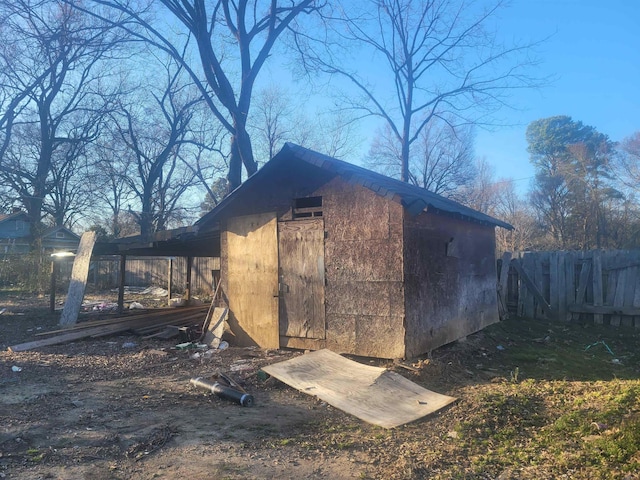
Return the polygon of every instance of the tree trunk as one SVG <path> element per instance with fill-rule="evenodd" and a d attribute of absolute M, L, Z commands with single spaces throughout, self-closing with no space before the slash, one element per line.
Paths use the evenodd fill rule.
<path fill-rule="evenodd" d="M 228 177 L 229 187 L 229 193 L 242 184 L 242 166 L 244 165 L 248 177 L 254 174 L 257 170 L 257 164 L 254 159 L 252 149 L 251 141 L 246 129 L 246 118 L 243 118 L 242 114 L 236 114 L 234 118 L 235 133 L 232 137 L 231 142 L 231 152 Z"/>

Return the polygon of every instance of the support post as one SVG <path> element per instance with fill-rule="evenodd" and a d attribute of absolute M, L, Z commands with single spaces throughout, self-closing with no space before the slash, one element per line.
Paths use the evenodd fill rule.
<path fill-rule="evenodd" d="M 124 292 L 126 269 L 126 255 L 121 255 L 120 260 L 119 288 L 118 289 L 118 312 L 122 313 L 124 309 Z"/>
<path fill-rule="evenodd" d="M 51 313 L 55 312 L 56 281 L 59 268 L 58 264 L 55 260 L 51 260 L 51 265 L 50 290 L 50 300 L 49 305 Z"/>
<path fill-rule="evenodd" d="M 168 262 L 168 274 L 167 272 L 168 282 L 167 288 L 168 294 L 168 305 L 171 305 L 172 291 L 173 268 L 173 257 L 169 257 Z"/>
<path fill-rule="evenodd" d="M 190 304 L 191 296 L 191 281 L 192 271 L 193 257 L 189 256 L 186 263 L 186 281 L 184 298 L 185 300 L 185 306 L 188 306 Z"/>

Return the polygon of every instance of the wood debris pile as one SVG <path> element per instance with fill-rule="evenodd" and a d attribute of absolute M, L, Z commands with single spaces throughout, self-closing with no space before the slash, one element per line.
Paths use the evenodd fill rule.
<path fill-rule="evenodd" d="M 169 327 L 173 328 L 177 334 L 180 328 L 201 325 L 207 314 L 207 307 L 201 305 L 193 307 L 151 309 L 141 313 L 128 314 L 103 319 L 78 323 L 69 328 L 36 334 L 41 338 L 33 341 L 11 346 L 9 350 L 15 352 L 25 351 L 44 346 L 59 344 L 85 338 L 95 338 L 130 331 L 143 336 L 160 336 Z"/>

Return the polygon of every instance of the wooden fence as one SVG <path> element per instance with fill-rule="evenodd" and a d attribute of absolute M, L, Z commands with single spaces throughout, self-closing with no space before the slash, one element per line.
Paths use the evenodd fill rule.
<path fill-rule="evenodd" d="M 171 271 L 172 291 L 184 291 L 186 280 L 186 258 L 178 257 L 171 259 L 164 257 L 126 257 L 125 285 L 138 287 L 157 286 L 168 288 L 169 275 Z M 220 263 L 219 258 L 203 257 L 195 257 L 192 264 L 191 291 L 196 294 L 201 293 L 210 294 L 219 277 Z M 120 257 L 110 257 L 92 261 L 90 267 L 87 283 L 98 289 L 108 289 L 117 288 L 119 284 Z M 71 270 L 72 262 L 63 262 L 60 274 L 60 279 L 63 284 L 67 283 Z"/>
<path fill-rule="evenodd" d="M 640 329 L 640 250 L 634 251 L 583 251 L 523 252 L 512 257 L 508 252 L 499 263 L 499 294 L 502 310 L 530 318 L 547 318 L 555 320 L 588 322 L 618 326 L 634 326 Z M 507 272 L 506 282 L 502 280 Z"/>

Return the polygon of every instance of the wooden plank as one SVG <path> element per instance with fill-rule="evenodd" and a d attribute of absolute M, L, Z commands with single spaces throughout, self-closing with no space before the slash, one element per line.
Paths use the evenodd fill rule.
<path fill-rule="evenodd" d="M 524 301 L 527 295 L 528 290 L 525 282 L 522 278 L 519 272 L 518 268 L 516 268 L 516 262 L 519 264 L 522 258 L 522 253 L 520 253 L 518 259 L 513 259 L 511 263 L 511 267 L 512 265 L 516 271 L 518 278 L 518 286 L 517 309 L 517 317 L 524 317 Z"/>
<path fill-rule="evenodd" d="M 73 265 L 71 279 L 66 300 L 61 317 L 59 322 L 61 326 L 66 326 L 75 324 L 77 319 L 84 295 L 92 252 L 96 239 L 96 231 L 89 231 L 82 234 L 81 238 Z"/>
<path fill-rule="evenodd" d="M 626 272 L 625 286 L 623 294 L 623 303 L 622 301 L 624 307 L 633 307 L 634 297 L 636 287 L 638 272 L 638 267 L 634 266 L 627 269 Z M 625 315 L 624 317 L 621 317 L 621 325 L 626 326 L 633 326 L 634 320 L 632 316 Z"/>
<path fill-rule="evenodd" d="M 499 291 L 501 292 L 502 298 L 506 300 L 507 295 L 508 283 L 508 276 L 510 264 L 512 256 L 512 252 L 505 252 L 502 257 L 501 269 L 499 276 Z"/>
<path fill-rule="evenodd" d="M 36 348 L 64 343 L 90 337 L 94 338 L 137 329 L 142 331 L 149 328 L 154 328 L 175 322 L 179 323 L 191 320 L 198 324 L 201 320 L 204 313 L 204 309 L 201 310 L 195 309 L 171 309 L 172 312 L 181 312 L 174 317 L 165 317 L 160 321 L 155 317 L 146 317 L 133 319 L 126 317 L 118 319 L 114 323 L 87 328 L 77 329 L 72 329 L 69 331 L 61 334 L 16 345 L 9 347 L 9 351 L 16 352 L 31 350 Z"/>
<path fill-rule="evenodd" d="M 567 317 L 567 282 L 565 265 L 567 258 L 567 252 L 558 252 L 557 258 L 558 266 L 557 264 L 558 283 L 557 287 L 558 289 L 557 295 L 558 301 L 558 319 L 561 321 L 566 321 Z"/>
<path fill-rule="evenodd" d="M 229 305 L 229 324 L 237 343 L 242 346 L 259 346 L 263 348 L 279 348 L 278 301 L 278 250 L 276 213 L 268 213 L 230 218 L 223 233 L 226 238 L 227 263 L 227 281 L 225 290 Z"/>
<path fill-rule="evenodd" d="M 593 251 L 593 296 L 594 298 L 593 303 L 595 308 L 603 306 L 603 296 L 602 259 L 600 251 Z M 594 312 L 594 324 L 603 324 L 603 317 L 601 313 Z"/>
<path fill-rule="evenodd" d="M 216 307 L 212 313 L 210 322 L 208 324 L 204 333 L 203 343 L 209 345 L 213 342 L 215 338 L 221 339 L 224 332 L 225 321 L 227 318 L 228 312 L 227 308 L 220 307 Z"/>
<path fill-rule="evenodd" d="M 575 303 L 576 292 L 575 277 L 575 267 L 576 255 L 572 252 L 566 252 L 565 259 L 565 300 L 564 306 L 565 310 L 565 314 L 563 320 L 570 321 L 572 320 L 573 314 L 566 309 L 567 305 L 570 304 Z"/>
<path fill-rule="evenodd" d="M 167 274 L 167 302 L 170 306 L 172 297 L 173 289 L 173 265 L 174 261 L 172 256 L 168 259 Z"/>
<path fill-rule="evenodd" d="M 497 287 L 498 299 L 499 315 L 501 320 L 505 320 L 509 317 L 507 305 L 508 285 L 508 276 L 512 254 L 511 252 L 505 252 L 502 257 L 501 264 L 501 268 L 499 272 L 498 286 Z"/>
<path fill-rule="evenodd" d="M 204 315 L 204 311 L 199 313 L 195 313 L 177 318 L 169 318 L 165 319 L 160 322 L 155 322 L 150 325 L 147 324 L 131 328 L 133 332 L 139 335 L 146 335 L 160 331 L 166 331 L 165 327 L 172 326 L 180 327 L 187 326 L 199 327 L 202 323 L 202 319 Z M 92 336 L 96 338 L 96 335 Z"/>
<path fill-rule="evenodd" d="M 203 306 L 190 307 L 148 309 L 144 313 L 126 314 L 119 316 L 112 316 L 98 320 L 83 321 L 72 326 L 62 329 L 36 333 L 36 336 L 44 336 L 88 328 L 92 328 L 97 326 L 113 324 L 119 322 L 134 322 L 140 320 L 155 319 L 167 316 L 175 317 L 184 314 L 204 311 Z"/>
<path fill-rule="evenodd" d="M 20 352 L 30 350 L 44 346 L 54 345 L 89 337 L 98 334 L 111 334 L 125 331 L 130 329 L 129 325 L 121 323 L 118 323 L 113 325 L 108 325 L 92 328 L 94 329 L 84 329 L 77 331 L 73 331 L 59 335 L 7 347 L 10 352 Z"/>
<path fill-rule="evenodd" d="M 120 264 L 118 284 L 118 295 L 117 306 L 118 312 L 122 313 L 124 309 L 124 292 L 126 273 L 126 259 L 127 259 L 126 255 L 120 255 Z"/>
<path fill-rule="evenodd" d="M 610 270 L 627 269 L 632 267 L 636 267 L 640 266 L 640 261 L 635 260 L 631 260 L 627 258 L 624 258 L 624 255 L 615 258 L 611 263 L 607 265 L 607 269 Z"/>
<path fill-rule="evenodd" d="M 555 320 L 558 316 L 559 306 L 559 295 L 558 272 L 558 253 L 553 251 L 550 255 L 549 266 L 550 264 L 550 291 L 549 304 L 553 312 L 552 315 Z"/>
<path fill-rule="evenodd" d="M 512 264 L 519 274 L 521 279 L 529 290 L 534 296 L 548 316 L 551 317 L 552 315 L 551 307 L 546 301 L 534 283 L 529 277 L 520 264 L 519 259 L 513 259 Z"/>
<path fill-rule="evenodd" d="M 539 252 L 541 253 L 536 254 L 535 261 L 534 272 L 534 276 L 533 280 L 537 287 L 543 296 L 545 291 L 544 286 L 543 264 L 545 257 L 544 252 Z M 535 318 L 546 317 L 542 308 L 538 302 L 536 302 Z"/>
<path fill-rule="evenodd" d="M 192 280 L 193 258 L 192 256 L 188 256 L 187 259 L 186 269 L 185 286 L 185 290 L 183 298 L 185 301 L 186 305 L 189 305 L 192 295 L 192 288 L 191 284 Z"/>
<path fill-rule="evenodd" d="M 527 289 L 526 296 L 523 300 L 523 316 L 527 318 L 535 318 L 535 299 L 533 294 Z M 534 254 L 530 252 L 525 252 L 522 258 L 522 267 L 524 271 L 526 271 L 527 275 L 532 279 L 534 278 L 535 267 Z"/>
<path fill-rule="evenodd" d="M 631 305 L 634 308 L 640 308 L 640 273 L 639 271 L 636 277 L 636 281 L 634 290 L 633 295 L 633 299 Z M 640 312 L 638 315 L 634 315 L 633 323 L 636 328 L 640 328 Z M 637 253 L 640 255 L 640 252 Z"/>
<path fill-rule="evenodd" d="M 586 303 L 586 298 L 587 286 L 589 279 L 591 271 L 591 263 L 584 258 L 580 269 L 580 273 L 577 290 L 575 303 L 579 305 Z"/>
<path fill-rule="evenodd" d="M 613 305 L 616 310 L 621 308 L 623 305 L 624 297 L 624 293 L 626 285 L 626 275 L 627 271 L 623 269 L 619 269 L 617 270 L 609 270 L 609 290 L 607 294 L 607 304 Z M 617 314 L 613 314 L 610 319 L 610 325 L 615 326 L 619 326 L 621 322 L 621 317 Z"/>
<path fill-rule="evenodd" d="M 640 307 L 618 307 L 606 305 L 602 306 L 582 305 L 573 304 L 575 305 L 569 305 L 568 308 L 571 312 L 578 313 L 596 314 L 605 315 L 627 315 L 631 316 L 640 315 Z"/>

